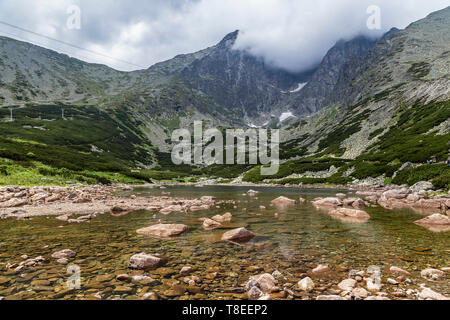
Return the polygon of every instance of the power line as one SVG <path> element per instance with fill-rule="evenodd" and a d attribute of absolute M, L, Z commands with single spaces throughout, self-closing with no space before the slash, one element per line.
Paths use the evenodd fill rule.
<path fill-rule="evenodd" d="M 37 46 L 45 47 L 48 45 L 37 41 L 28 39 L 15 34 L 0 30 L 0 34 L 3 34 L 14 38 L 15 39 L 21 40 L 26 42 L 29 43 L 33 44 Z M 72 53 L 71 54 L 72 56 L 84 61 L 86 61 L 90 59 L 86 56 L 78 54 Z M 56 50 L 64 50 L 62 49 L 58 49 Z M 53 50 L 57 51 L 55 50 L 57 49 L 53 49 Z"/>
<path fill-rule="evenodd" d="M 61 40 L 44 35 L 18 26 L 13 25 L 9 23 L 0 20 L 0 24 L 2 24 L 12 28 L 38 36 L 49 40 L 57 42 L 61 44 L 75 48 L 79 50 L 81 50 L 100 56 L 113 60 L 140 68 L 145 69 L 145 67 L 136 64 L 120 59 L 100 53 L 95 51 L 78 46 Z"/>

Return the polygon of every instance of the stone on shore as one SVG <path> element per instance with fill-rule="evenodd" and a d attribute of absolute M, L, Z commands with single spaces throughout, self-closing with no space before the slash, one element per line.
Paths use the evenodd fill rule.
<path fill-rule="evenodd" d="M 224 241 L 241 242 L 245 242 L 249 241 L 255 237 L 255 234 L 249 231 L 244 228 L 237 228 L 239 229 L 234 229 L 227 232 L 223 234 L 221 239 Z"/>
<path fill-rule="evenodd" d="M 294 205 L 296 204 L 296 200 L 290 199 L 286 197 L 282 196 L 271 201 L 272 204 L 275 205 L 285 206 L 288 205 Z"/>
<path fill-rule="evenodd" d="M 431 182 L 421 181 L 419 182 L 418 182 L 409 188 L 413 191 L 419 192 L 421 191 L 425 191 L 434 190 L 434 187 L 432 183 Z"/>
<path fill-rule="evenodd" d="M 140 234 L 156 238 L 170 238 L 178 236 L 182 234 L 188 230 L 189 228 L 188 226 L 181 224 L 158 224 L 152 226 L 140 229 L 136 231 L 139 235 Z"/>
<path fill-rule="evenodd" d="M 140 254 L 133 255 L 130 259 L 130 261 L 128 267 L 129 269 L 142 270 L 146 270 L 144 271 L 155 269 L 162 261 L 162 259 L 158 257 L 149 254 L 143 253 L 138 253 Z"/>
<path fill-rule="evenodd" d="M 68 259 L 74 257 L 76 254 L 76 252 L 69 249 L 65 249 L 57 252 L 54 252 L 51 256 L 56 259 Z"/>

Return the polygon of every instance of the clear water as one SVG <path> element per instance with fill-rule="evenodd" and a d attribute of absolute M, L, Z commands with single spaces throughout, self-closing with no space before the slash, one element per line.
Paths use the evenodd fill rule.
<path fill-rule="evenodd" d="M 420 270 L 429 267 L 440 268 L 449 266 L 449 232 L 434 233 L 412 223 L 422 216 L 411 210 L 385 210 L 381 208 L 368 208 L 367 212 L 373 217 L 367 223 L 359 224 L 341 222 L 314 208 L 309 202 L 316 197 L 335 195 L 339 190 L 309 190 L 274 188 L 252 188 L 261 192 L 254 197 L 242 195 L 250 188 L 208 186 L 201 188 L 178 186 L 165 189 L 139 188 L 125 195 L 158 195 L 169 192 L 172 197 L 195 198 L 207 195 L 214 196 L 219 200 L 236 200 L 238 209 L 234 209 L 232 204 L 225 204 L 213 209 L 188 214 L 174 213 L 167 216 L 155 212 L 138 211 L 119 217 L 104 214 L 85 224 L 68 224 L 60 222 L 53 217 L 41 217 L 20 221 L 12 219 L 0 220 L 0 295 L 9 299 L 90 299 L 96 293 L 107 299 L 137 299 L 147 292 L 155 292 L 165 299 L 241 299 L 243 295 L 230 292 L 229 288 L 240 287 L 253 275 L 278 270 L 285 277 L 280 284 L 296 283 L 309 271 L 318 264 L 328 264 L 334 271 L 325 278 L 315 279 L 317 290 L 303 297 L 313 298 L 319 294 L 329 293 L 333 286 L 349 276 L 347 269 L 365 270 L 370 266 L 375 265 L 381 267 L 383 280 L 393 276 L 386 271 L 393 265 L 408 269 L 412 274 L 413 284 L 401 288 L 418 288 L 421 283 L 445 295 L 450 295 L 450 286 L 448 280 L 433 282 L 420 278 Z M 165 265 L 146 274 L 156 280 L 152 285 L 116 281 L 115 275 L 123 273 L 140 274 L 126 269 L 131 255 L 141 252 L 162 255 L 168 259 Z M 154 224 L 159 220 L 172 223 L 183 223 L 190 227 L 189 231 L 179 238 L 167 240 L 152 239 L 136 234 L 137 229 Z M 80 267 L 81 285 L 80 290 L 68 290 L 66 282 L 71 275 L 67 273 L 68 265 L 61 265 L 50 257 L 50 253 L 67 248 L 77 251 L 77 255 L 69 262 Z M 237 245 L 221 242 L 220 237 L 228 228 L 245 227 L 258 235 L 253 241 L 243 245 Z M 223 229 L 204 231 L 198 218 L 207 217 L 231 211 L 233 215 L 233 221 Z M 202 279 L 202 292 L 189 292 L 182 284 L 183 277 L 178 274 L 180 269 L 187 265 L 195 267 L 193 274 Z M 41 265 L 16 273 L 3 267 L 7 263 L 19 263 L 22 255 L 27 255 L 31 258 L 42 255 L 47 261 Z M 302 197 L 308 199 L 306 203 L 283 209 L 270 206 L 270 201 L 282 195 L 295 199 Z M 382 289 L 390 294 L 395 288 L 387 286 Z M 261 271 L 251 270 L 250 266 L 259 266 Z M 265 210 L 259 209 L 261 205 L 266 206 Z M 217 277 L 210 277 L 216 271 Z"/>

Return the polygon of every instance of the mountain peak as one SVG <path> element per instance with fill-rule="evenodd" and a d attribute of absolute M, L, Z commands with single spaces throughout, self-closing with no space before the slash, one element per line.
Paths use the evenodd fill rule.
<path fill-rule="evenodd" d="M 233 46 L 239 34 L 239 30 L 235 30 L 235 31 L 228 34 L 222 39 L 218 45 L 219 46 L 224 46 L 229 47 Z"/>

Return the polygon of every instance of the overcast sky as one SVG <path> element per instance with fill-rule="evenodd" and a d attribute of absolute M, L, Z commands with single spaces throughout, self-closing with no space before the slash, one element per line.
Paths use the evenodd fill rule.
<path fill-rule="evenodd" d="M 307 0 L 95 0 L 0 0 L 0 21 L 4 22 L 102 54 L 98 55 L 78 49 L 10 27 L 0 23 L 0 34 L 32 42 L 87 61 L 106 64 L 120 70 L 131 70 L 148 67 L 154 63 L 169 59 L 178 54 L 197 51 L 217 43 L 228 33 L 237 29 L 241 31 L 236 47 L 247 50 L 280 67 L 293 71 L 304 70 L 319 62 L 326 52 L 336 41 L 362 34 L 375 36 L 394 27 L 402 28 L 432 12 L 450 5 L 450 0 Z M 367 25 L 369 5 L 377 5 L 381 10 L 381 30 L 368 30 Z M 72 15 L 66 12 L 74 4 L 81 9 L 81 29 L 68 28 L 67 21 Z"/>

